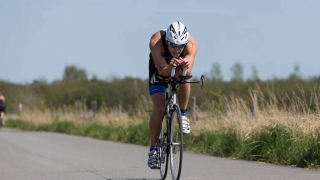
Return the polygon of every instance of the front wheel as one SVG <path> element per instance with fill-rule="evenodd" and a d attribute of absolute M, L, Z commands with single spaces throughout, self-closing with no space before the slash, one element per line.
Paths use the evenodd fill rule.
<path fill-rule="evenodd" d="M 166 116 L 163 117 L 162 127 L 157 147 L 158 147 L 158 152 L 159 164 L 161 179 L 165 179 L 167 175 L 168 166 L 169 148 L 168 144 L 169 140 L 169 139 L 167 131 L 168 128 L 167 123 Z"/>
<path fill-rule="evenodd" d="M 170 165 L 172 177 L 173 180 L 179 180 L 180 178 L 182 166 L 183 152 L 183 145 L 184 147 L 183 140 L 182 119 L 179 105 L 175 104 L 173 107 L 173 111 L 171 115 L 170 122 L 171 126 L 170 127 Z"/>

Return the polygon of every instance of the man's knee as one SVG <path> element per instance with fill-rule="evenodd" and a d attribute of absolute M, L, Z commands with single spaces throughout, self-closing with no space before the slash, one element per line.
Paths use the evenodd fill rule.
<path fill-rule="evenodd" d="M 158 113 L 162 114 L 160 113 L 164 113 L 166 100 L 165 97 L 165 93 L 156 93 L 151 96 L 153 103 L 154 107 L 154 111 L 158 114 Z"/>
<path fill-rule="evenodd" d="M 179 88 L 179 92 L 186 92 L 191 89 L 190 83 L 184 83 L 186 84 L 181 84 Z"/>
<path fill-rule="evenodd" d="M 165 103 L 166 102 L 162 103 L 155 104 L 155 110 L 153 110 L 159 114 L 163 114 L 165 111 Z"/>

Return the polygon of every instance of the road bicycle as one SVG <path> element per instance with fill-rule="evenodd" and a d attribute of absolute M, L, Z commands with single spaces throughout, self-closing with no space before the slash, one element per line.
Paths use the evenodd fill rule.
<path fill-rule="evenodd" d="M 191 83 L 200 83 L 202 89 L 204 81 L 204 76 L 202 75 L 199 81 L 186 81 L 192 78 L 192 76 L 186 76 L 187 69 L 185 67 L 183 70 L 183 76 L 176 76 L 176 68 L 171 69 L 171 76 L 167 78 L 161 77 L 163 76 L 159 76 L 157 81 L 155 75 L 153 75 L 150 81 L 151 84 L 160 83 L 167 84 L 166 101 L 166 107 L 165 112 L 163 116 L 162 128 L 159 139 L 157 145 L 158 159 L 158 163 L 160 171 L 161 178 L 164 179 L 166 178 L 168 170 L 168 161 L 170 161 L 170 167 L 172 178 L 174 180 L 179 180 L 180 178 L 182 166 L 183 152 L 184 144 L 183 140 L 182 121 L 181 113 L 180 108 L 177 102 L 177 95 L 180 84 Z"/>

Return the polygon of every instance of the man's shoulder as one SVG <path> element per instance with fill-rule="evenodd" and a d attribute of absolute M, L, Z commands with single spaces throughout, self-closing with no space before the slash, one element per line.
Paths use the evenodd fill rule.
<path fill-rule="evenodd" d="M 161 37 L 165 32 L 164 30 L 158 30 L 160 31 L 156 31 L 153 35 L 152 33 L 151 40 L 155 39 L 156 40 L 160 39 Z"/>
<path fill-rule="evenodd" d="M 155 51 L 155 49 L 163 51 L 162 50 L 162 43 L 161 36 L 162 36 L 164 32 L 162 30 L 158 30 L 160 31 L 155 32 L 152 36 L 150 40 L 150 48 L 154 49 Z"/>
<path fill-rule="evenodd" d="M 198 42 L 197 41 L 190 33 L 189 35 L 189 39 L 188 44 L 192 44 L 190 45 L 195 46 L 197 47 Z"/>
<path fill-rule="evenodd" d="M 189 34 L 189 40 L 186 46 L 186 50 L 184 51 L 184 55 L 191 54 L 195 55 L 196 53 L 197 55 L 198 48 L 198 44 L 196 40 Z"/>

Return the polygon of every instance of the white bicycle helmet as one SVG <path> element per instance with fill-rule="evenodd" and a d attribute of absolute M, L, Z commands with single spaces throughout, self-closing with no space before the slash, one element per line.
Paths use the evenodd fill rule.
<path fill-rule="evenodd" d="M 188 41 L 189 37 L 189 33 L 186 26 L 182 23 L 178 21 L 174 22 L 167 28 L 166 33 L 166 40 L 172 43 L 179 45 L 186 44 Z"/>

